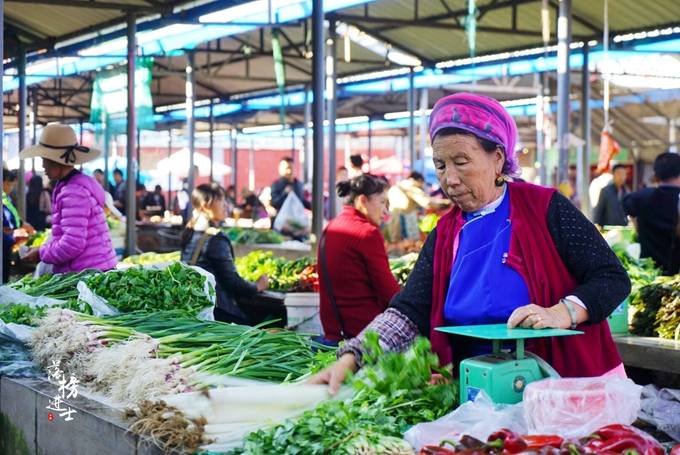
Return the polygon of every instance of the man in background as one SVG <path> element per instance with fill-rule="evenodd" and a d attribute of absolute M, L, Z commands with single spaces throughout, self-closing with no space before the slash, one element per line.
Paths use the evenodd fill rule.
<path fill-rule="evenodd" d="M 654 188 L 648 188 L 626 195 L 623 200 L 624 211 L 633 219 L 636 226 L 641 247 L 641 257 L 651 257 L 666 275 L 673 275 L 680 272 L 680 230 L 678 221 L 680 209 L 680 154 L 666 152 L 659 155 L 654 161 L 654 171 L 658 186 Z"/>
<path fill-rule="evenodd" d="M 126 183 L 123 177 L 122 171 L 119 169 L 115 169 L 113 172 L 114 183 L 115 187 L 113 193 L 114 206 L 123 214 L 127 213 L 126 212 Z"/>
<path fill-rule="evenodd" d="M 629 193 L 626 187 L 627 175 L 627 170 L 625 166 L 621 164 L 617 164 L 612 167 L 613 181 L 601 191 L 593 213 L 593 222 L 601 226 L 626 226 L 628 223 L 628 219 L 623 207 L 622 200 Z"/>
<path fill-rule="evenodd" d="M 287 157 L 280 160 L 278 171 L 280 177 L 271 185 L 271 204 L 278 213 L 289 194 L 293 191 L 303 204 L 305 208 L 311 210 L 311 203 L 304 198 L 304 193 L 303 184 L 294 175 L 293 166 L 294 162 L 292 158 Z"/>

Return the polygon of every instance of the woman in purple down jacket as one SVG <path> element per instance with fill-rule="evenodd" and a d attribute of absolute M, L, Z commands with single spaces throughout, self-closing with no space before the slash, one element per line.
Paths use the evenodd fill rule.
<path fill-rule="evenodd" d="M 74 166 L 97 158 L 101 152 L 78 145 L 75 133 L 69 126 L 53 124 L 44 128 L 39 143 L 21 151 L 20 158 L 24 159 L 40 156 L 43 160 L 43 167 L 49 179 L 57 181 L 53 194 L 52 239 L 39 248 L 32 249 L 22 258 L 27 261 L 40 261 L 53 265 L 55 273 L 78 272 L 86 269 L 109 270 L 115 267 L 117 260 L 111 241 L 104 210 L 105 198 L 102 187 L 92 178 L 76 170 Z"/>

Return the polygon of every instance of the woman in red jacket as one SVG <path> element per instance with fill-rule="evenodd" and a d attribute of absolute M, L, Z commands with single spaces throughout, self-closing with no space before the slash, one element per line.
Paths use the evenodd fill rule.
<path fill-rule="evenodd" d="M 323 235 L 318 254 L 318 263 L 320 267 L 320 314 L 326 340 L 332 342 L 356 336 L 378 315 L 386 309 L 391 299 L 401 289 L 390 270 L 383 237 L 379 228 L 382 219 L 387 213 L 387 181 L 367 173 L 350 180 L 337 183 L 337 192 L 340 197 L 347 198 L 347 204 L 341 214 L 329 223 Z"/>

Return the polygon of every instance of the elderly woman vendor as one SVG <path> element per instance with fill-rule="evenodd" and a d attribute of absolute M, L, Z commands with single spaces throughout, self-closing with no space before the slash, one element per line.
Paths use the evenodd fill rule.
<path fill-rule="evenodd" d="M 483 353 L 485 345 L 468 338 L 456 338 L 434 330 L 440 326 L 506 323 L 509 327 L 540 328 L 575 328 L 584 332 L 581 336 L 538 339 L 527 348 L 543 358 L 564 377 L 589 377 L 610 374 L 626 375 L 605 320 L 630 292 L 630 282 L 618 259 L 595 228 L 568 200 L 553 189 L 510 181 L 518 172 L 518 161 L 514 152 L 517 130 L 513 119 L 496 100 L 474 94 L 460 93 L 438 100 L 431 115 L 429 132 L 433 148 L 433 159 L 440 185 L 454 205 L 428 237 L 404 289 L 393 298 L 388 309 L 377 317 L 359 336 L 350 340 L 339 350 L 337 362 L 313 378 L 313 382 L 330 384 L 331 391 L 337 390 L 348 370 L 356 370 L 361 366 L 363 334 L 369 330 L 377 332 L 386 351 L 406 350 L 418 334 L 430 337 L 433 350 L 444 365 Z"/>

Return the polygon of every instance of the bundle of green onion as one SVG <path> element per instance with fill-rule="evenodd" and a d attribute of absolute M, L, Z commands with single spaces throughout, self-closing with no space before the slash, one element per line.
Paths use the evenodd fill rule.
<path fill-rule="evenodd" d="M 79 294 L 77 287 L 78 282 L 96 274 L 100 272 L 94 270 L 85 270 L 77 273 L 55 274 L 46 274 L 34 279 L 29 275 L 9 285 L 12 288 L 34 297 L 44 296 L 60 300 L 67 300 L 77 298 Z"/>
<path fill-rule="evenodd" d="M 163 358 L 180 355 L 179 363 L 186 368 L 190 367 L 205 373 L 234 376 L 248 379 L 281 382 L 297 380 L 308 374 L 312 369 L 316 369 L 315 362 L 325 357 L 314 353 L 314 351 L 327 351 L 328 348 L 294 332 L 267 330 L 259 328 L 211 321 L 204 321 L 184 315 L 179 310 L 153 314 L 136 312 L 103 319 L 79 314 L 78 318 L 108 333 L 117 333 L 121 341 L 139 333 L 147 334 L 158 342 L 158 355 Z"/>

